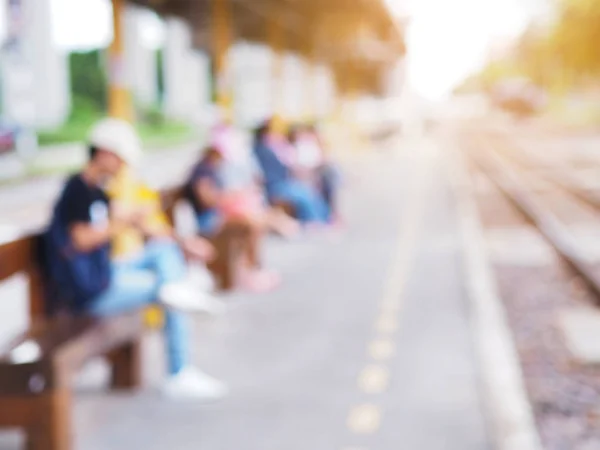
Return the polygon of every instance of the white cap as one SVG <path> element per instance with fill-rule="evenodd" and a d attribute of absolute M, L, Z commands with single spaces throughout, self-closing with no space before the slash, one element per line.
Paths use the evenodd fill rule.
<path fill-rule="evenodd" d="M 141 142 L 133 126 L 126 121 L 112 118 L 106 118 L 97 123 L 90 134 L 89 141 L 90 145 L 102 150 L 112 153 L 120 158 L 128 165 L 133 166 L 138 163 L 142 155 Z"/>

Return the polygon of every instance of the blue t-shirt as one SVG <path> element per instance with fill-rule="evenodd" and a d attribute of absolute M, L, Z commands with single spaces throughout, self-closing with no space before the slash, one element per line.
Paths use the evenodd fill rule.
<path fill-rule="evenodd" d="M 70 234 L 71 226 L 78 223 L 83 223 L 102 228 L 108 226 L 109 220 L 109 200 L 106 194 L 98 187 L 90 185 L 79 175 L 75 175 L 68 180 L 55 207 L 51 223 L 45 237 L 46 247 L 46 270 L 55 290 L 60 298 L 67 302 L 67 306 L 76 311 L 85 310 L 88 304 L 108 287 L 110 280 L 110 246 L 109 242 L 93 250 L 84 252 L 78 250 L 74 247 Z"/>
<path fill-rule="evenodd" d="M 186 195 L 197 214 L 201 214 L 214 208 L 204 203 L 203 200 L 196 195 L 195 187 L 199 181 L 208 180 L 218 189 L 223 189 L 223 183 L 217 168 L 205 161 L 201 161 L 193 169 L 188 181 L 186 188 Z"/>
<path fill-rule="evenodd" d="M 256 142 L 253 149 L 256 159 L 262 171 L 262 173 L 267 190 L 271 187 L 281 182 L 287 181 L 291 177 L 291 173 L 288 167 L 278 158 L 276 154 L 270 146 L 264 142 Z"/>
<path fill-rule="evenodd" d="M 57 213 L 60 215 L 60 219 L 65 225 L 70 226 L 76 223 L 88 223 L 100 227 L 107 226 L 109 218 L 109 198 L 100 188 L 87 184 L 80 175 L 74 175 L 67 182 L 61 196 Z M 111 244 L 107 243 L 107 247 Z"/>

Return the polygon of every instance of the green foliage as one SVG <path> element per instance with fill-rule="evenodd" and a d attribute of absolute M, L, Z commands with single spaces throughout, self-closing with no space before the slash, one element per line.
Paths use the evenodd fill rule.
<path fill-rule="evenodd" d="M 140 136 L 146 147 L 155 148 L 165 148 L 185 143 L 194 137 L 194 129 L 189 124 L 179 121 L 165 119 L 161 124 L 151 124 L 147 122 L 139 122 L 136 127 Z"/>
<path fill-rule="evenodd" d="M 104 50 L 93 50 L 93 51 L 82 53 L 72 53 L 69 58 L 70 66 L 70 80 L 72 93 L 75 98 L 86 99 L 100 111 L 105 111 L 107 103 L 107 77 L 105 67 Z"/>
<path fill-rule="evenodd" d="M 86 97 L 74 96 L 73 98 L 71 114 L 66 122 L 60 128 L 53 130 L 45 130 L 38 132 L 39 145 L 49 145 L 85 141 L 93 124 L 103 116 L 102 112 L 93 101 Z"/>
<path fill-rule="evenodd" d="M 141 111 L 139 120 L 136 127 L 145 146 L 156 148 L 161 147 L 163 148 L 183 143 L 194 137 L 194 130 L 188 123 L 167 119 L 157 105 Z M 88 99 L 77 96 L 73 98 L 73 107 L 71 115 L 65 124 L 56 130 L 38 132 L 39 145 L 47 145 L 85 141 L 93 125 L 104 116 L 103 112 L 97 108 L 95 104 Z"/>
<path fill-rule="evenodd" d="M 167 119 L 160 105 L 161 104 L 154 104 L 156 105 L 137 107 L 139 118 L 141 122 L 150 126 L 161 127 L 167 120 Z"/>
<path fill-rule="evenodd" d="M 68 119 L 60 128 L 53 130 L 41 130 L 38 135 L 40 145 L 47 145 L 85 141 L 94 123 L 106 115 L 108 89 L 103 50 L 96 50 L 84 53 L 74 53 L 70 55 L 70 70 L 72 97 L 72 110 Z M 184 142 L 194 136 L 193 129 L 187 124 L 182 122 L 170 120 L 163 114 L 160 103 L 148 107 L 137 105 L 138 122 L 136 126 L 145 145 L 152 147 L 166 147 Z M 162 52 L 159 51 L 157 61 L 158 81 L 160 93 L 164 90 L 164 82 L 162 70 Z"/>
<path fill-rule="evenodd" d="M 165 85 L 163 65 L 164 63 L 164 52 L 162 49 L 158 49 L 156 55 L 156 63 L 157 85 L 157 90 L 158 100 L 161 105 L 163 102 L 165 91 Z"/>

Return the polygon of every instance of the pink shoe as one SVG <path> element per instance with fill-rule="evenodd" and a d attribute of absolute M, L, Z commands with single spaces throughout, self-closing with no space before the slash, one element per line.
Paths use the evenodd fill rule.
<path fill-rule="evenodd" d="M 304 231 L 310 234 L 315 234 L 322 233 L 328 230 L 330 226 L 326 223 L 318 222 L 311 222 L 304 224 Z"/>
<path fill-rule="evenodd" d="M 305 231 L 309 234 L 337 234 L 345 229 L 344 223 L 338 219 L 333 219 L 332 221 L 325 223 L 317 222 L 313 223 L 309 223 L 305 225 Z"/>
<path fill-rule="evenodd" d="M 262 293 L 271 292 L 280 285 L 281 279 L 279 275 L 273 272 L 264 270 L 258 270 L 256 271 L 252 271 L 245 274 L 240 277 L 240 287 L 254 293 Z"/>
<path fill-rule="evenodd" d="M 329 223 L 330 228 L 334 230 L 342 230 L 346 228 L 346 224 L 345 222 L 341 217 L 336 215 L 336 216 L 332 217 L 332 218 Z"/>
<path fill-rule="evenodd" d="M 285 239 L 294 239 L 298 237 L 301 231 L 301 226 L 295 221 L 294 221 L 281 227 L 279 231 L 281 236 Z"/>

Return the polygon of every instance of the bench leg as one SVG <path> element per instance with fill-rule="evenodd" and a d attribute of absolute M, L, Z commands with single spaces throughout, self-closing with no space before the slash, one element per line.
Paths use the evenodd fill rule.
<path fill-rule="evenodd" d="M 27 429 L 27 450 L 70 450 L 73 448 L 71 426 L 71 393 L 65 390 L 61 390 L 42 395 L 35 403 L 39 402 L 39 408 L 36 415 L 38 418 L 37 423 Z"/>
<path fill-rule="evenodd" d="M 109 354 L 109 360 L 111 364 L 112 371 L 111 378 L 111 389 L 132 389 L 140 387 L 141 383 L 141 339 L 127 344 Z"/>
<path fill-rule="evenodd" d="M 216 259 L 208 264 L 208 267 L 215 277 L 218 290 L 223 291 L 227 291 L 232 290 L 235 284 L 234 275 L 234 268 L 232 262 L 232 235 L 224 235 L 216 238 L 214 243 L 217 253 Z"/>

